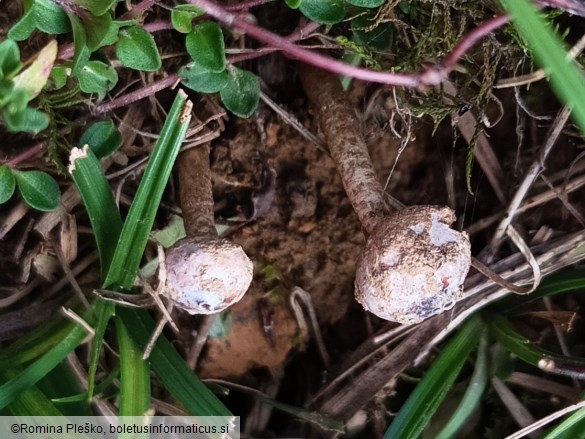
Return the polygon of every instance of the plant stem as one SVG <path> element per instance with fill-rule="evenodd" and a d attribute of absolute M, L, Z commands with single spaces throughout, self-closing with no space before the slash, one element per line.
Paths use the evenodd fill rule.
<path fill-rule="evenodd" d="M 214 208 L 210 167 L 209 162 L 209 142 L 181 152 L 178 158 L 179 192 L 180 204 L 182 209 L 185 228 L 187 237 L 203 237 L 218 236 L 214 224 Z"/>
<path fill-rule="evenodd" d="M 509 19 L 505 16 L 498 16 L 481 25 L 464 37 L 456 47 L 456 51 L 442 63 L 434 66 L 420 73 L 404 73 L 382 72 L 351 66 L 332 58 L 320 55 L 316 52 L 299 47 L 287 39 L 270 32 L 255 25 L 243 17 L 228 11 L 210 0 L 188 0 L 188 2 L 202 9 L 209 15 L 224 25 L 238 30 L 265 44 L 281 49 L 290 56 L 303 62 L 337 74 L 346 76 L 365 81 L 398 86 L 417 87 L 424 85 L 435 85 L 440 83 L 450 72 L 463 54 L 482 37 L 506 23 Z"/>
<path fill-rule="evenodd" d="M 374 169 L 365 143 L 361 134 L 361 128 L 357 119 L 337 76 L 316 68 L 306 65 L 299 65 L 301 81 L 314 109 L 318 114 L 321 128 L 324 134 L 332 156 L 336 163 L 343 182 L 344 187 L 352 204 L 367 235 L 371 234 L 381 218 L 389 213 L 384 202 L 384 192 Z"/>
<path fill-rule="evenodd" d="M 139 100 L 143 99 L 171 86 L 177 82 L 179 78 L 177 74 L 172 74 L 167 77 L 152 83 L 142 88 L 124 95 L 109 102 L 101 104 L 94 108 L 93 112 L 96 114 L 100 114 L 108 112 L 115 109 L 129 105 Z"/>

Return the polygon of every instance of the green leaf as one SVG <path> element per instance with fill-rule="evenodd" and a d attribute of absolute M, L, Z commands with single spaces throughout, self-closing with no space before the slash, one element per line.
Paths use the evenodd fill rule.
<path fill-rule="evenodd" d="M 119 416 L 144 416 L 150 407 L 150 369 L 147 361 L 142 359 L 142 351 L 130 336 L 122 319 L 118 315 L 115 320 L 119 351 L 120 361 L 120 383 L 119 406 Z"/>
<path fill-rule="evenodd" d="M 573 413 L 552 429 L 550 431 L 546 432 L 544 436 L 539 436 L 543 439 L 570 439 L 582 436 L 582 434 L 585 428 L 585 407 L 583 407 Z"/>
<path fill-rule="evenodd" d="M 14 79 L 14 88 L 27 91 L 27 100 L 29 101 L 37 97 L 45 85 L 49 77 L 54 63 L 56 59 L 58 46 L 56 40 L 52 40 L 39 52 L 35 60 L 31 63 L 29 67 L 19 73 Z"/>
<path fill-rule="evenodd" d="M 3 114 L 4 121 L 9 131 L 14 132 L 24 132 L 37 133 L 45 129 L 48 125 L 49 121 L 49 117 L 45 114 L 33 108 L 27 107 L 17 112 L 4 111 Z"/>
<path fill-rule="evenodd" d="M 568 376 L 581 376 L 579 371 L 585 370 L 585 358 L 564 356 L 545 350 L 522 335 L 512 326 L 508 319 L 500 315 L 492 315 L 490 314 L 487 319 L 490 333 L 499 343 L 516 356 L 526 362 L 535 366 L 540 367 L 540 362 L 544 360 L 548 362 L 554 363 L 555 367 L 547 372 Z"/>
<path fill-rule="evenodd" d="M 477 357 L 475 363 L 475 368 L 466 391 L 457 408 L 449 421 L 437 435 L 434 439 L 447 439 L 456 437 L 457 433 L 469 420 L 480 403 L 490 376 L 489 370 L 488 351 L 488 335 L 484 333 L 480 339 Z"/>
<path fill-rule="evenodd" d="M 101 42 L 101 46 L 107 46 L 114 45 L 118 41 L 119 37 L 119 31 L 125 22 L 119 21 L 112 21 L 108 29 L 108 31 Z M 133 20 L 127 21 L 131 24 L 135 24 Z"/>
<path fill-rule="evenodd" d="M 32 361 L 50 350 L 72 330 L 75 325 L 70 321 L 66 321 L 62 317 L 48 320 L 25 335 L 19 338 L 9 345 L 0 350 L 0 370 L 5 370 L 11 367 L 16 367 Z"/>
<path fill-rule="evenodd" d="M 42 171 L 33 170 L 29 171 L 13 170 L 13 172 L 20 195 L 26 203 L 35 209 L 42 211 L 51 211 L 56 209 L 59 205 L 60 195 L 59 187 L 55 180 L 48 174 Z"/>
<path fill-rule="evenodd" d="M 69 20 L 66 13 L 57 4 L 50 0 L 34 0 L 34 3 L 31 9 L 35 22 L 37 28 L 43 32 L 50 34 L 63 34 L 69 32 L 71 29 Z"/>
<path fill-rule="evenodd" d="M 3 164 L 0 168 L 0 204 L 7 202 L 12 196 L 16 187 L 15 178 L 10 168 Z"/>
<path fill-rule="evenodd" d="M 63 413 L 56 408 L 56 407 L 37 386 L 31 386 L 21 392 L 15 400 L 9 406 L 10 411 L 13 416 L 32 416 L 36 415 L 51 416 L 63 416 Z M 5 372 L 3 378 L 8 375 L 13 375 L 15 374 Z"/>
<path fill-rule="evenodd" d="M 187 99 L 186 95 L 181 89 L 176 96 L 151 155 L 145 171 L 123 226 L 110 268 L 102 287 L 121 291 L 128 291 L 134 283 L 143 254 L 166 183 L 169 178 L 173 165 L 185 136 L 191 117 L 191 103 Z"/>
<path fill-rule="evenodd" d="M 285 2 L 289 8 L 294 9 L 298 9 L 302 2 L 302 0 L 285 0 Z"/>
<path fill-rule="evenodd" d="M 68 14 L 72 28 L 74 47 L 73 65 L 71 71 L 71 76 L 76 76 L 80 74 L 81 70 L 88 62 L 92 53 L 87 46 L 87 37 L 85 29 L 79 18 L 73 14 Z"/>
<path fill-rule="evenodd" d="M 355 6 L 366 8 L 375 8 L 383 4 L 385 0 L 345 0 L 350 4 L 351 4 Z"/>
<path fill-rule="evenodd" d="M 95 388 L 95 379 L 98 366 L 100 352 L 103 345 L 103 341 L 106 329 L 110 319 L 115 313 L 115 305 L 111 302 L 103 300 L 99 300 L 95 303 L 94 310 L 96 317 L 96 324 L 94 330 L 94 335 L 92 339 L 91 346 L 89 365 L 88 369 L 87 400 L 92 400 Z"/>
<path fill-rule="evenodd" d="M 120 31 L 120 37 L 116 47 L 116 54 L 118 58 L 125 67 L 145 71 L 157 71 L 161 66 L 161 60 L 153 36 L 142 28 L 137 26 L 133 26 Z"/>
<path fill-rule="evenodd" d="M 199 16 L 203 15 L 203 11 L 193 5 L 187 4 L 180 4 L 175 7 L 171 12 L 171 21 L 173 28 L 179 32 L 187 34 L 191 32 L 192 28 L 192 23 L 193 19 Z"/>
<path fill-rule="evenodd" d="M 66 84 L 68 76 L 68 68 L 60 66 L 54 66 L 49 77 L 53 90 L 58 90 L 64 87 Z"/>
<path fill-rule="evenodd" d="M 86 93 L 97 93 L 101 101 L 106 93 L 113 89 L 118 80 L 118 76 L 116 70 L 110 66 L 100 61 L 90 61 L 81 67 L 79 74 L 77 75 L 81 90 Z"/>
<path fill-rule="evenodd" d="M 393 29 L 390 23 L 382 23 L 370 30 L 365 30 L 372 25 L 372 20 L 367 17 L 361 16 L 351 21 L 351 29 L 353 33 L 353 39 L 356 43 L 374 50 L 382 51 L 387 49 L 391 46 L 393 39 Z"/>
<path fill-rule="evenodd" d="M 526 42 L 538 63 L 545 69 L 550 80 L 551 87 L 560 100 L 573 110 L 571 116 L 576 123 L 582 133 L 585 133 L 585 79 L 580 67 L 575 62 L 567 60 L 566 51 L 560 38 L 545 21 L 530 0 L 501 0 L 502 4 L 513 20 L 514 25 L 520 35 Z"/>
<path fill-rule="evenodd" d="M 82 135 L 79 141 L 80 146 L 88 145 L 92 150 L 98 159 L 103 158 L 111 154 L 119 148 L 122 142 L 122 135 L 111 120 L 96 122 L 86 130 Z"/>
<path fill-rule="evenodd" d="M 80 16 L 81 20 L 86 31 L 88 48 L 93 52 L 103 45 L 102 43 L 109 33 L 112 26 L 112 18 L 110 13 L 107 13 L 100 16 L 95 16 L 86 12 Z"/>
<path fill-rule="evenodd" d="M 122 228 L 122 220 L 116 205 L 109 185 L 94 153 L 88 147 L 83 149 L 73 148 L 70 157 L 69 172 L 78 190 L 89 217 L 100 257 L 101 274 L 102 282 L 111 264 Z"/>
<path fill-rule="evenodd" d="M 175 244 L 178 241 L 186 236 L 183 219 L 176 215 L 172 215 L 167 225 L 163 229 L 154 231 L 151 233 L 151 237 L 155 240 L 161 245 L 165 248 L 168 248 Z"/>
<path fill-rule="evenodd" d="M 335 24 L 341 22 L 345 15 L 345 7 L 342 0 L 303 0 L 298 9 L 308 18 L 319 23 L 326 24 Z"/>
<path fill-rule="evenodd" d="M 16 74 L 20 67 L 20 54 L 18 46 L 14 40 L 10 39 L 7 39 L 0 44 L 0 79 L 7 78 L 12 78 Z"/>
<path fill-rule="evenodd" d="M 218 73 L 216 72 L 212 72 L 202 68 L 195 63 L 190 63 L 190 64 L 181 68 L 178 73 L 179 76 L 185 86 L 195 91 L 203 93 L 215 93 L 221 91 L 227 84 L 229 80 L 229 75 L 226 69 Z"/>
<path fill-rule="evenodd" d="M 414 438 L 418 437 L 449 391 L 471 352 L 476 346 L 484 329 L 484 325 L 480 317 L 476 315 L 467 321 L 459 331 L 447 344 L 424 377 L 418 384 L 401 409 L 384 435 L 384 439 Z"/>
<path fill-rule="evenodd" d="M 209 21 L 204 21 L 193 27 L 192 31 L 186 36 L 186 50 L 195 62 L 202 68 L 216 73 L 221 72 L 225 69 L 226 65 L 224 41 L 222 31 L 217 23 Z"/>
<path fill-rule="evenodd" d="M 187 412 L 193 415 L 204 416 L 231 416 L 230 412 L 206 386 L 198 379 L 169 341 L 163 335 L 158 338 L 150 356 L 151 368 L 159 380 L 164 386 L 177 400 L 181 402 Z M 142 350 L 146 347 L 155 325 L 152 319 L 146 311 L 120 307 L 116 310 L 123 320 L 131 336 Z"/>
<path fill-rule="evenodd" d="M 87 335 L 87 331 L 79 326 L 76 326 L 49 351 L 33 363 L 27 366 L 26 369 L 0 386 L 0 408 L 1 410 L 21 395 L 22 392 L 38 382 L 43 377 L 58 364 L 66 358 L 83 340 Z"/>
<path fill-rule="evenodd" d="M 8 33 L 8 37 L 16 41 L 22 41 L 28 39 L 32 33 L 36 28 L 36 21 L 33 8 L 31 6 L 23 15 L 10 29 Z"/>
<path fill-rule="evenodd" d="M 220 96 L 227 109 L 239 117 L 249 117 L 255 110 L 258 104 L 260 92 L 260 87 L 258 77 L 252 73 L 230 66 L 228 69 L 229 77 L 228 84 L 220 92 Z"/>
<path fill-rule="evenodd" d="M 106 14 L 118 0 L 75 0 L 74 3 L 80 6 L 89 11 L 96 16 L 100 16 Z"/>

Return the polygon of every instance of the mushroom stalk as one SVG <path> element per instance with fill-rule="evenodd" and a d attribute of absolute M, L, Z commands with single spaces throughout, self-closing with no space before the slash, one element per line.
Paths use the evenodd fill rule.
<path fill-rule="evenodd" d="M 357 262 L 355 288 L 356 299 L 368 310 L 381 318 L 402 323 L 417 323 L 452 307 L 462 293 L 462 287 L 471 263 L 470 243 L 466 233 L 454 230 L 449 227 L 456 219 L 455 214 L 450 208 L 442 206 L 415 206 L 391 213 L 385 205 L 383 188 L 377 178 L 361 132 L 359 122 L 336 76 L 302 64 L 300 68 L 301 81 L 314 110 L 319 118 L 320 126 L 342 179 L 344 187 L 367 236 L 366 246 Z"/>
<path fill-rule="evenodd" d="M 178 158 L 177 167 L 179 186 L 179 199 L 183 215 L 186 235 L 193 238 L 199 236 L 203 238 L 217 236 L 214 221 L 214 208 L 210 167 L 209 162 L 209 143 L 205 143 L 181 152 Z"/>
<path fill-rule="evenodd" d="M 361 126 L 336 76 L 326 72 L 301 63 L 300 68 L 302 84 L 312 104 L 320 119 L 320 126 L 324 135 L 332 157 L 337 165 L 344 187 L 364 230 L 366 235 L 370 235 L 374 230 L 380 218 L 387 216 L 388 212 L 385 206 L 383 189 L 376 175 L 365 142 L 361 133 Z"/>
<path fill-rule="evenodd" d="M 168 252 L 166 256 L 167 279 L 165 293 L 176 305 L 191 314 L 212 314 L 222 311 L 241 299 L 251 283 L 253 274 L 253 264 L 240 246 L 218 237 L 214 223 L 214 218 L 211 174 L 209 160 L 209 142 L 181 152 L 178 158 L 179 194 L 185 227 L 186 237 L 175 244 Z"/>

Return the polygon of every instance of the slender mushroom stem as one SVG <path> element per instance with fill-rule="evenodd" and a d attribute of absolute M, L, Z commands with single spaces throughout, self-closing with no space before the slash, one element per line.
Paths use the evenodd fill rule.
<path fill-rule="evenodd" d="M 174 245 L 166 254 L 167 278 L 165 294 L 178 306 L 191 314 L 213 314 L 223 310 L 241 299 L 251 283 L 253 274 L 253 264 L 240 246 L 218 237 L 214 224 L 213 198 L 209 157 L 209 142 L 182 152 L 178 157 L 179 193 L 186 233 L 186 237 Z"/>
<path fill-rule="evenodd" d="M 209 143 L 205 143 L 186 150 L 180 153 L 177 164 L 179 185 L 179 199 L 185 222 L 186 235 L 193 238 L 200 236 L 204 238 L 217 235 L 214 223 L 214 208 L 211 175 L 209 160 Z"/>
<path fill-rule="evenodd" d="M 383 188 L 378 179 L 361 132 L 361 127 L 353 109 L 348 100 L 338 80 L 331 74 L 305 64 L 300 64 L 301 79 L 304 88 L 316 111 L 321 116 L 320 125 L 331 154 L 338 167 L 345 189 L 367 236 L 370 235 L 374 230 L 380 218 L 387 216 L 389 212 L 385 206 Z"/>
<path fill-rule="evenodd" d="M 377 177 L 361 133 L 359 122 L 336 76 L 302 64 L 300 68 L 301 80 L 310 101 L 319 118 L 320 126 L 342 179 L 346 191 L 367 236 L 366 246 L 357 262 L 356 277 L 356 298 L 365 308 L 383 319 L 404 323 L 417 323 L 452 307 L 461 295 L 463 282 L 471 265 L 471 251 L 468 236 L 449 227 L 456 219 L 454 211 L 445 206 L 414 206 L 393 213 L 385 206 L 383 189 Z"/>

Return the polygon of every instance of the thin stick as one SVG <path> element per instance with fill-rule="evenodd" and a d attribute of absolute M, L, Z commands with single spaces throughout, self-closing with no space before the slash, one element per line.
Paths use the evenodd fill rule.
<path fill-rule="evenodd" d="M 515 217 L 520 206 L 528 191 L 544 168 L 544 163 L 560 135 L 564 126 L 569 118 L 571 110 L 565 106 L 558 114 L 554 122 L 543 146 L 540 158 L 533 163 L 509 204 L 503 219 L 498 226 L 489 246 L 490 254 L 495 255 L 497 249 L 501 243 L 508 227 L 512 222 Z"/>

